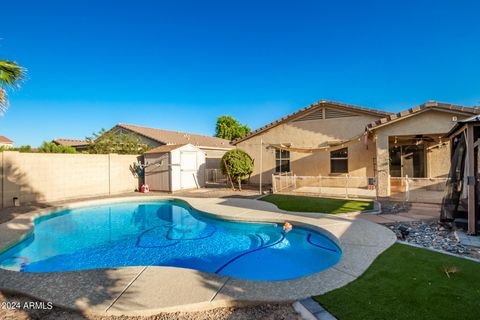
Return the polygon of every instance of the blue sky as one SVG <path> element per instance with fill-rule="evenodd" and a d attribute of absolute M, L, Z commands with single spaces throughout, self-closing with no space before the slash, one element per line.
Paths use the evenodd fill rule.
<path fill-rule="evenodd" d="M 6 135 L 20 144 L 39 145 L 42 141 L 60 137 L 83 138 L 102 128 L 109 128 L 118 123 L 128 123 L 212 135 L 214 131 L 216 116 L 230 114 L 254 129 L 318 100 L 326 99 L 386 110 L 396 111 L 431 100 L 470 105 L 480 105 L 480 1 L 181 1 L 85 1 L 25 1 L 3 1 L 0 34 L 0 59 L 13 60 L 28 68 L 29 76 L 21 89 L 10 93 L 11 107 L 0 119 L 0 135 Z"/>

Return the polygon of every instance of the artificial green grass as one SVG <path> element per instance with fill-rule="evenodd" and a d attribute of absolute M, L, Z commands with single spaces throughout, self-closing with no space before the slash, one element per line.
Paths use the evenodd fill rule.
<path fill-rule="evenodd" d="M 369 201 L 361 201 L 342 199 L 323 198 L 302 196 L 282 195 L 269 195 L 260 199 L 275 204 L 279 208 L 287 211 L 306 212 L 316 212 L 334 214 L 358 211 L 369 210 L 373 208 L 373 202 Z"/>
<path fill-rule="evenodd" d="M 314 298 L 326 309 L 340 320 L 361 319 L 424 319 L 428 320 L 451 319 L 480 319 L 480 263 L 470 261 L 422 249 L 400 244 L 395 244 L 377 258 L 369 269 L 355 281 L 344 287 Z M 450 279 L 445 272 L 445 268 L 458 268 L 458 272 L 450 274 Z"/>

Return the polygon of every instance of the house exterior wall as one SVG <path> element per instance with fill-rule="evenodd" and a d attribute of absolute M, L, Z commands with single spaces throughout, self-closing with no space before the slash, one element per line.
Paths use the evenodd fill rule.
<path fill-rule="evenodd" d="M 160 143 L 157 141 L 146 137 L 142 135 L 140 135 L 135 132 L 128 130 L 124 128 L 118 128 L 118 127 L 112 131 L 113 133 L 122 132 L 122 133 L 127 132 L 133 136 L 134 136 L 139 139 L 139 141 L 153 148 L 156 147 L 163 145 L 165 144 Z"/>
<path fill-rule="evenodd" d="M 318 147 L 330 142 L 347 140 L 363 133 L 367 124 L 380 117 L 363 114 L 355 114 L 357 116 L 328 119 L 322 119 L 302 121 L 291 121 L 277 126 L 238 143 L 237 147 L 247 152 L 254 160 L 254 171 L 250 179 L 251 183 L 256 184 L 260 183 L 260 167 L 262 167 L 262 184 L 271 184 L 271 177 L 275 169 L 275 150 L 267 146 L 271 144 L 293 144 L 291 146 L 313 148 Z M 325 152 L 310 154 L 290 152 L 290 170 L 297 175 L 322 176 L 330 175 L 330 152 Z M 370 141 L 366 146 L 362 140 L 353 145 L 349 146 L 349 174 L 353 176 L 373 176 L 373 160 L 375 156 L 375 150 L 374 143 Z M 261 156 L 263 160 L 260 166 Z M 260 145 L 263 139 L 263 146 Z"/>
<path fill-rule="evenodd" d="M 458 120 L 468 117 L 467 116 L 452 112 L 453 113 L 434 110 L 427 110 L 423 112 L 374 130 L 378 171 L 378 195 L 382 197 L 390 196 L 389 184 L 390 186 L 389 175 L 390 170 L 389 163 L 389 137 L 407 135 L 442 135 L 447 133 L 456 123 L 452 117 L 456 116 Z M 427 174 L 431 177 L 445 177 L 448 173 L 450 165 L 450 150 L 449 145 L 444 148 L 438 149 L 432 149 L 431 152 L 427 152 Z"/>
<path fill-rule="evenodd" d="M 251 179 L 252 184 L 258 184 L 260 180 L 260 167 L 262 167 L 262 184 L 271 184 L 271 177 L 275 169 L 275 152 L 268 144 L 290 144 L 295 147 L 301 147 L 314 148 L 333 141 L 347 140 L 364 132 L 366 125 L 379 118 L 369 115 L 360 116 L 302 121 L 292 121 L 279 125 L 239 143 L 236 146 L 246 151 L 255 160 L 255 167 Z M 348 166 L 349 176 L 369 177 L 378 176 L 378 196 L 390 196 L 390 185 L 389 176 L 390 170 L 389 137 L 412 135 L 430 135 L 438 139 L 445 134 L 455 125 L 454 116 L 459 120 L 469 116 L 453 111 L 441 111 L 434 109 L 429 109 L 373 130 L 373 138 L 366 142 L 362 141 L 348 146 L 349 153 Z M 330 169 L 330 152 L 325 152 L 309 154 L 290 152 L 290 169 L 297 176 L 335 176 Z M 450 144 L 446 141 L 440 148 L 437 143 L 426 143 L 426 176 L 432 178 L 444 178 L 448 176 L 450 165 Z M 260 164 L 260 155 L 262 149 L 262 163 Z"/>
<path fill-rule="evenodd" d="M 447 178 L 450 170 L 451 150 L 450 146 L 450 142 L 447 142 L 446 145 L 440 148 L 434 148 L 428 151 L 426 155 L 427 159 L 427 177 L 434 178 Z"/>
<path fill-rule="evenodd" d="M 130 166 L 138 161 L 138 155 L 125 155 L 61 154 L 37 153 L 22 153 L 11 151 L 0 152 L 0 168 L 2 172 L 0 190 L 1 199 L 0 207 L 8 207 L 13 205 L 13 198 L 18 197 L 21 203 L 58 201 L 84 197 L 107 195 L 126 192 L 131 192 L 138 188 L 138 178 L 134 176 L 130 170 Z"/>
<path fill-rule="evenodd" d="M 206 159 L 206 169 L 220 169 L 221 159 L 223 156 L 228 150 L 212 149 L 201 148 L 202 151 L 204 151 Z"/>

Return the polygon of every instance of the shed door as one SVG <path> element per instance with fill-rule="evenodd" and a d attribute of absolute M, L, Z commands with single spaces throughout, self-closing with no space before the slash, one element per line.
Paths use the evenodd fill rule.
<path fill-rule="evenodd" d="M 151 164 L 145 168 L 145 183 L 148 184 L 151 190 L 160 191 L 171 191 L 170 182 L 170 176 L 171 172 L 169 164 L 170 160 L 170 153 L 164 153 L 162 154 L 155 154 L 146 156 L 145 160 Z"/>
<path fill-rule="evenodd" d="M 196 181 L 197 167 L 197 151 L 180 151 L 180 161 L 181 189 L 189 189 L 197 187 Z"/>

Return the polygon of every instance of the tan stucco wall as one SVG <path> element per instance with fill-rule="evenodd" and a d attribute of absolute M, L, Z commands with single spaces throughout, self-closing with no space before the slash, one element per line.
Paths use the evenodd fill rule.
<path fill-rule="evenodd" d="M 6 151 L 1 153 L 0 164 L 3 174 L 0 189 L 1 207 L 13 206 L 13 197 L 18 197 L 21 203 L 58 201 L 75 198 L 104 195 L 134 191 L 138 186 L 138 180 L 130 170 L 130 165 L 138 161 L 136 155 L 122 155 L 60 154 L 34 153 L 23 153 Z"/>
<path fill-rule="evenodd" d="M 363 114 L 359 116 L 330 119 L 324 119 L 285 123 L 237 144 L 238 148 L 245 150 L 255 161 L 255 167 L 250 181 L 257 185 L 260 181 L 260 150 L 263 150 L 262 172 L 263 170 L 262 183 L 271 184 L 271 176 L 274 172 L 275 166 L 275 153 L 273 149 L 267 149 L 268 144 L 293 144 L 291 146 L 312 148 L 321 146 L 328 142 L 346 140 L 363 133 L 367 124 L 379 118 L 377 117 Z M 291 152 L 290 156 L 292 172 L 297 175 L 330 175 L 330 152 L 310 154 Z M 349 146 L 349 174 L 353 176 L 373 176 L 373 159 L 375 155 L 375 148 L 373 142 L 369 142 L 368 150 L 363 141 L 359 141 L 357 144 Z M 264 142 L 261 149 L 261 138 Z"/>
<path fill-rule="evenodd" d="M 450 160 L 451 154 L 450 145 L 449 141 L 446 145 L 439 148 L 434 148 L 429 150 L 426 155 L 427 159 L 427 176 L 431 178 L 447 178 L 450 168 Z"/>
<path fill-rule="evenodd" d="M 431 110 L 426 111 L 377 129 L 373 132 L 376 139 L 376 151 L 377 155 L 379 195 L 384 197 L 389 195 L 388 185 L 389 186 L 388 176 L 389 172 L 389 156 L 388 147 L 389 149 L 388 137 L 423 134 L 424 135 L 441 135 L 446 133 L 456 124 L 452 120 L 452 116 L 456 116 L 458 120 L 465 118 L 466 116 L 455 113 Z M 431 177 L 444 177 L 448 174 L 448 170 L 450 166 L 450 152 L 449 146 L 439 149 L 435 149 L 427 153 L 427 174 Z"/>

